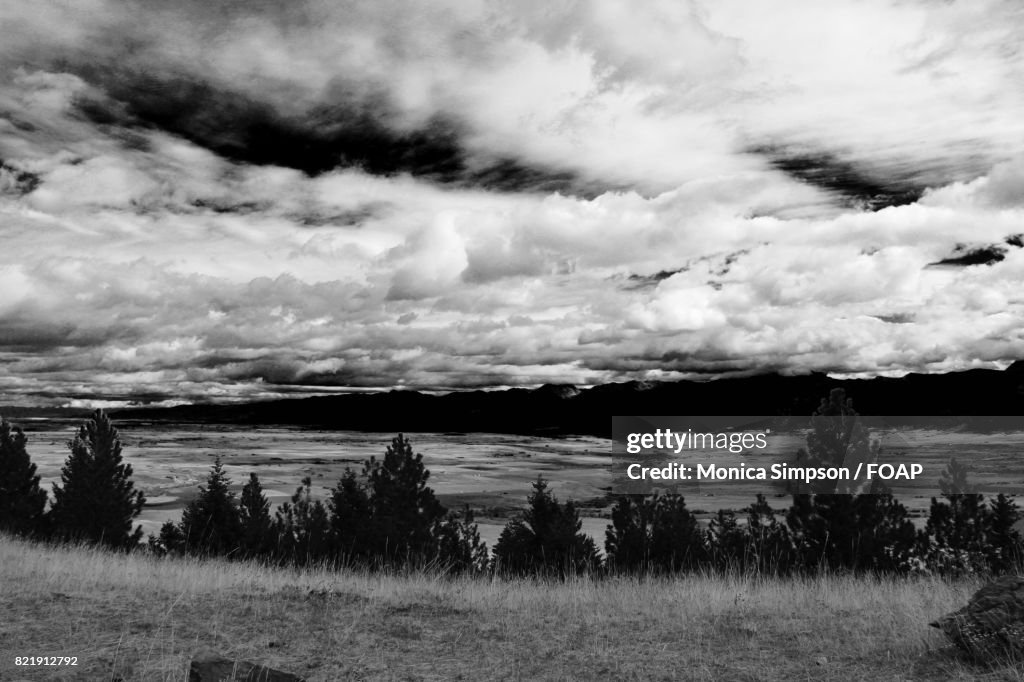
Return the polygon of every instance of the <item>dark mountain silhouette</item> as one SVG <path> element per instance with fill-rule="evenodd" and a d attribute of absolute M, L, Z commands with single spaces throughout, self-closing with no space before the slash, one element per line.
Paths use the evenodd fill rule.
<path fill-rule="evenodd" d="M 899 378 L 836 380 L 818 372 L 800 376 L 763 375 L 699 382 L 630 382 L 601 385 L 585 389 L 567 385 L 546 385 L 540 388 L 460 392 L 438 395 L 407 391 L 276 400 L 238 405 L 198 405 L 120 410 L 111 414 L 115 418 L 218 423 L 307 425 L 325 429 L 383 431 L 532 433 L 549 435 L 580 434 L 611 436 L 611 417 L 618 415 L 812 415 L 831 388 L 844 388 L 860 414 L 893 417 L 968 415 L 1024 415 L 1024 361 L 1017 361 L 1004 371 L 978 369 L 946 374 L 912 374 Z"/>

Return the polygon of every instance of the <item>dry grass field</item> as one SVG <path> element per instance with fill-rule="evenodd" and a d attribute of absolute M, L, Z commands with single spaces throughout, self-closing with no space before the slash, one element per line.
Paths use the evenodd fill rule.
<path fill-rule="evenodd" d="M 247 563 L 152 558 L 144 554 L 120 555 L 79 548 L 53 548 L 0 537 L 0 680 L 141 680 L 184 681 L 191 655 L 202 648 L 275 667 L 315 680 L 905 680 L 1024 679 L 1024 666 L 978 667 L 961 660 L 927 621 L 963 603 L 978 583 L 924 579 L 895 581 L 832 576 L 803 580 L 682 576 L 676 579 L 578 579 L 569 581 L 453 579 L 437 575 L 284 570 Z M 14 667 L 14 656 L 78 656 L 78 667 L 52 668 Z"/>

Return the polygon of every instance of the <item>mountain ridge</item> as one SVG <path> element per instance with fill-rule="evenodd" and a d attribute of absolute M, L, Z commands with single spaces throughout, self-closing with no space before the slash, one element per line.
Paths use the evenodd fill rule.
<path fill-rule="evenodd" d="M 434 395 L 411 390 L 294 398 L 229 405 L 184 405 L 175 407 L 111 409 L 112 418 L 211 423 L 301 425 L 331 430 L 530 433 L 554 435 L 610 435 L 613 415 L 810 415 L 832 388 L 843 388 L 861 414 L 883 416 L 988 416 L 1024 415 L 1024 361 L 1017 361 L 1005 370 L 974 369 L 943 374 L 909 374 L 899 378 L 835 379 L 821 373 L 790 376 L 767 374 L 707 381 L 648 382 L 634 381 L 604 384 L 582 389 L 569 384 L 547 384 L 535 389 L 515 388 L 496 391 L 480 390 Z"/>

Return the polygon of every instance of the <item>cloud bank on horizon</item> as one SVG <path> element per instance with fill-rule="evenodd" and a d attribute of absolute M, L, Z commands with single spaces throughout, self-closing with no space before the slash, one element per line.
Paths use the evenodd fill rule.
<path fill-rule="evenodd" d="M 643 3 L 452 0 L 431 3 L 300 0 L 290 3 L 181 0 L 8 0 L 0 15 L 0 404 L 106 404 L 214 401 L 404 386 L 431 389 L 669 379 L 765 371 L 878 375 L 1004 366 L 1024 353 L 1024 7 L 1014 0 L 655 1 Z"/>

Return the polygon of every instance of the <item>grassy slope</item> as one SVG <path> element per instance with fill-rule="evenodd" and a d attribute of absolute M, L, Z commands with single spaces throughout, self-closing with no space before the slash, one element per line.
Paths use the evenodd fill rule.
<path fill-rule="evenodd" d="M 422 574 L 408 576 L 271 569 L 252 564 L 167 560 L 36 546 L 0 537 L 0 680 L 43 679 L 106 680 L 117 674 L 128 680 L 185 680 L 190 655 L 203 647 L 300 674 L 311 680 L 394 679 L 770 680 L 1023 679 L 1024 668 L 979 669 L 961 662 L 935 631 L 927 627 L 928 620 L 962 603 L 978 584 L 926 580 L 890 581 L 834 577 L 795 581 L 685 577 L 674 580 L 530 581 L 451 580 Z M 13 657 L 29 655 L 79 656 L 79 668 L 14 668 Z"/>

